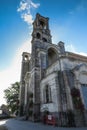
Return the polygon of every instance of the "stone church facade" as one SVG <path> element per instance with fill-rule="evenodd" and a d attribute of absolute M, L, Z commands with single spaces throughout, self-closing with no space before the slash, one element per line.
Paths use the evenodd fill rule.
<path fill-rule="evenodd" d="M 28 52 L 23 52 L 22 57 L 21 81 L 20 96 L 20 116 L 25 115 L 29 119 L 33 121 L 38 121 L 43 119 L 44 115 L 48 114 L 50 115 L 54 115 L 55 118 L 58 126 L 87 126 L 87 57 L 73 53 L 65 51 L 65 47 L 63 42 L 61 41 L 57 44 L 53 44 L 52 42 L 52 38 L 49 27 L 49 18 L 44 17 L 39 14 L 37 14 L 33 23 L 32 42 L 31 40 L 32 47 L 31 54 L 27 53 Z"/>

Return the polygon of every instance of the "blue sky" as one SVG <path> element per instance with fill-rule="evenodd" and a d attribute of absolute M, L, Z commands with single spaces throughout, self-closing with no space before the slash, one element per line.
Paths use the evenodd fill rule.
<path fill-rule="evenodd" d="M 20 80 L 20 73 L 21 59 L 21 55 L 23 51 L 30 51 L 31 46 L 30 43 L 32 28 L 32 23 L 34 19 L 37 12 L 38 12 L 42 15 L 50 18 L 50 21 L 49 21 L 51 33 L 52 35 L 53 43 L 57 44 L 60 40 L 64 42 L 65 44 L 66 50 L 75 52 L 76 53 L 83 54 L 87 55 L 87 27 L 87 0 L 0 0 L 0 83 L 2 88 L 0 91 L 2 94 L 2 98 L 3 96 L 3 89 L 7 88 L 10 84 Z"/>

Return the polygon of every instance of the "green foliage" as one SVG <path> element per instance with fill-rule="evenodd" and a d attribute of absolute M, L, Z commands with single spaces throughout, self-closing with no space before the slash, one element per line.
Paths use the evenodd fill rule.
<path fill-rule="evenodd" d="M 13 113 L 18 110 L 19 100 L 19 92 L 20 86 L 19 82 L 15 82 L 17 83 L 12 84 L 10 88 L 9 86 L 5 91 L 4 89 L 5 97 L 6 101 L 8 106 L 11 111 L 11 113 Z"/>

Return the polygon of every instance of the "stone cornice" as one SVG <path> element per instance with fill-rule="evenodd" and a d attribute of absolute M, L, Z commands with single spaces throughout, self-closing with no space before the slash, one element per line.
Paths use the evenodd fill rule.
<path fill-rule="evenodd" d="M 87 62 L 87 56 L 85 56 L 78 54 L 70 52 L 65 52 L 65 54 L 59 54 L 60 56 L 58 57 L 63 58 L 70 58 L 74 60 L 79 60 L 85 62 Z"/>

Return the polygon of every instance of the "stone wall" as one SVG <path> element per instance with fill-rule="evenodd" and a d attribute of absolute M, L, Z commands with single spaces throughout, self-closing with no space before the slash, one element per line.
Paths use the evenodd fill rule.
<path fill-rule="evenodd" d="M 51 74 L 41 81 L 40 86 L 40 90 L 41 94 L 40 92 L 41 102 L 41 108 L 40 109 L 42 113 L 45 109 L 48 109 L 49 112 L 58 112 L 58 102 L 57 98 L 58 100 L 57 95 L 57 89 L 56 80 L 57 72 L 56 74 L 55 72 Z M 51 89 L 52 102 L 48 103 L 46 103 L 44 102 L 44 98 L 43 94 L 44 88 L 46 85 L 49 85 Z"/>

